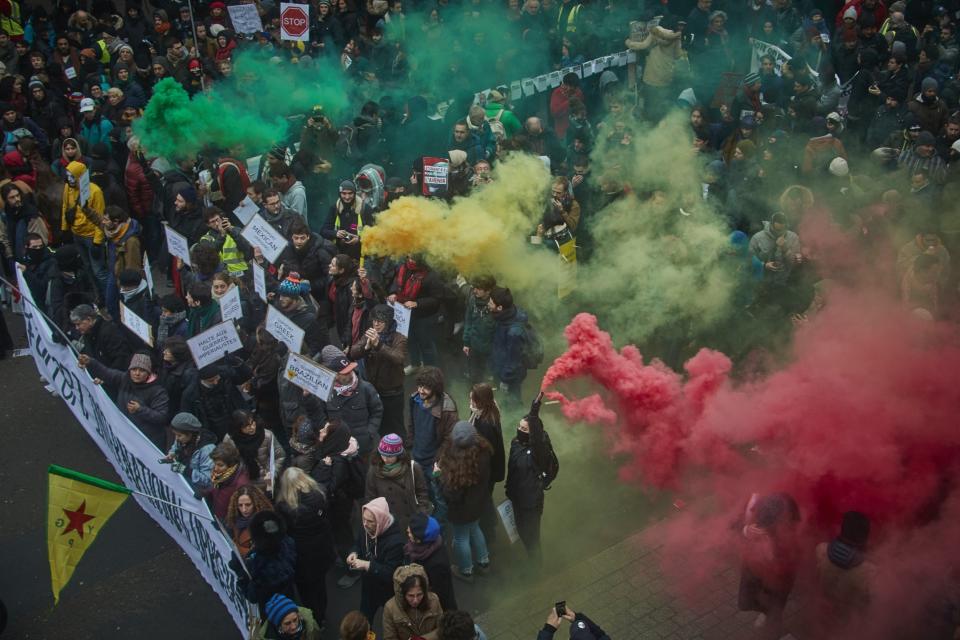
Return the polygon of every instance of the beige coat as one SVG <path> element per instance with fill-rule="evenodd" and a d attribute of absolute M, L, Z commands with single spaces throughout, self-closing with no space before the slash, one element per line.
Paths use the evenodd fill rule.
<path fill-rule="evenodd" d="M 425 602 L 420 609 L 412 609 L 406 602 L 401 589 L 402 583 L 411 575 L 421 575 L 429 588 L 429 582 L 424 568 L 416 563 L 398 567 L 393 576 L 395 595 L 384 605 L 383 618 L 383 626 L 384 640 L 410 640 L 414 635 L 429 640 L 436 640 L 439 621 L 442 611 L 438 596 L 432 592 L 425 593 Z"/>
<path fill-rule="evenodd" d="M 635 51 L 648 51 L 642 79 L 645 84 L 655 87 L 668 87 L 673 81 L 676 62 L 683 54 L 681 46 L 681 33 L 673 31 L 660 27 L 653 27 L 642 41 L 628 39 L 626 43 L 627 47 Z"/>

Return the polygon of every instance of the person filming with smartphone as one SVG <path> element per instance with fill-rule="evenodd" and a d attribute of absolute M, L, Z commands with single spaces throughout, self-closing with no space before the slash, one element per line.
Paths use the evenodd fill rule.
<path fill-rule="evenodd" d="M 552 640 L 563 620 L 570 622 L 570 640 L 610 640 L 610 636 L 606 632 L 583 613 L 577 613 L 567 606 L 565 601 L 556 602 L 554 607 L 549 610 L 544 626 L 538 633 L 537 640 Z"/>

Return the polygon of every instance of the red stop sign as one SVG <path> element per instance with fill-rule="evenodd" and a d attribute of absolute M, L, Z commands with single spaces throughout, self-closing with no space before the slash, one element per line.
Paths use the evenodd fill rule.
<path fill-rule="evenodd" d="M 288 7 L 282 11 L 281 18 L 282 29 L 291 37 L 300 37 L 308 30 L 308 17 L 306 12 L 298 6 L 288 6 Z"/>

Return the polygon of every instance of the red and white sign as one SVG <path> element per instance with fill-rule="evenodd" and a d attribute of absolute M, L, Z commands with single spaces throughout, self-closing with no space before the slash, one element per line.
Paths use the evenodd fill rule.
<path fill-rule="evenodd" d="M 305 4 L 281 3 L 281 40 L 294 41 L 308 41 L 309 37 L 309 5 Z"/>

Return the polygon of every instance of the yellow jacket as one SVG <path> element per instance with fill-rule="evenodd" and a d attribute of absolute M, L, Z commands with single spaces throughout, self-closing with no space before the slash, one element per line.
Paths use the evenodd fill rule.
<path fill-rule="evenodd" d="M 73 161 L 67 165 L 67 169 L 75 179 L 76 186 L 66 183 L 64 187 L 62 203 L 61 230 L 70 230 L 74 235 L 93 239 L 94 244 L 102 244 L 104 240 L 104 235 L 101 223 L 105 208 L 105 201 L 102 191 L 95 183 L 91 182 L 90 187 L 90 197 L 86 208 L 93 216 L 88 216 L 81 205 L 79 183 L 80 176 L 88 169 L 82 162 Z M 74 216 L 72 223 L 68 220 L 68 211 Z"/>

